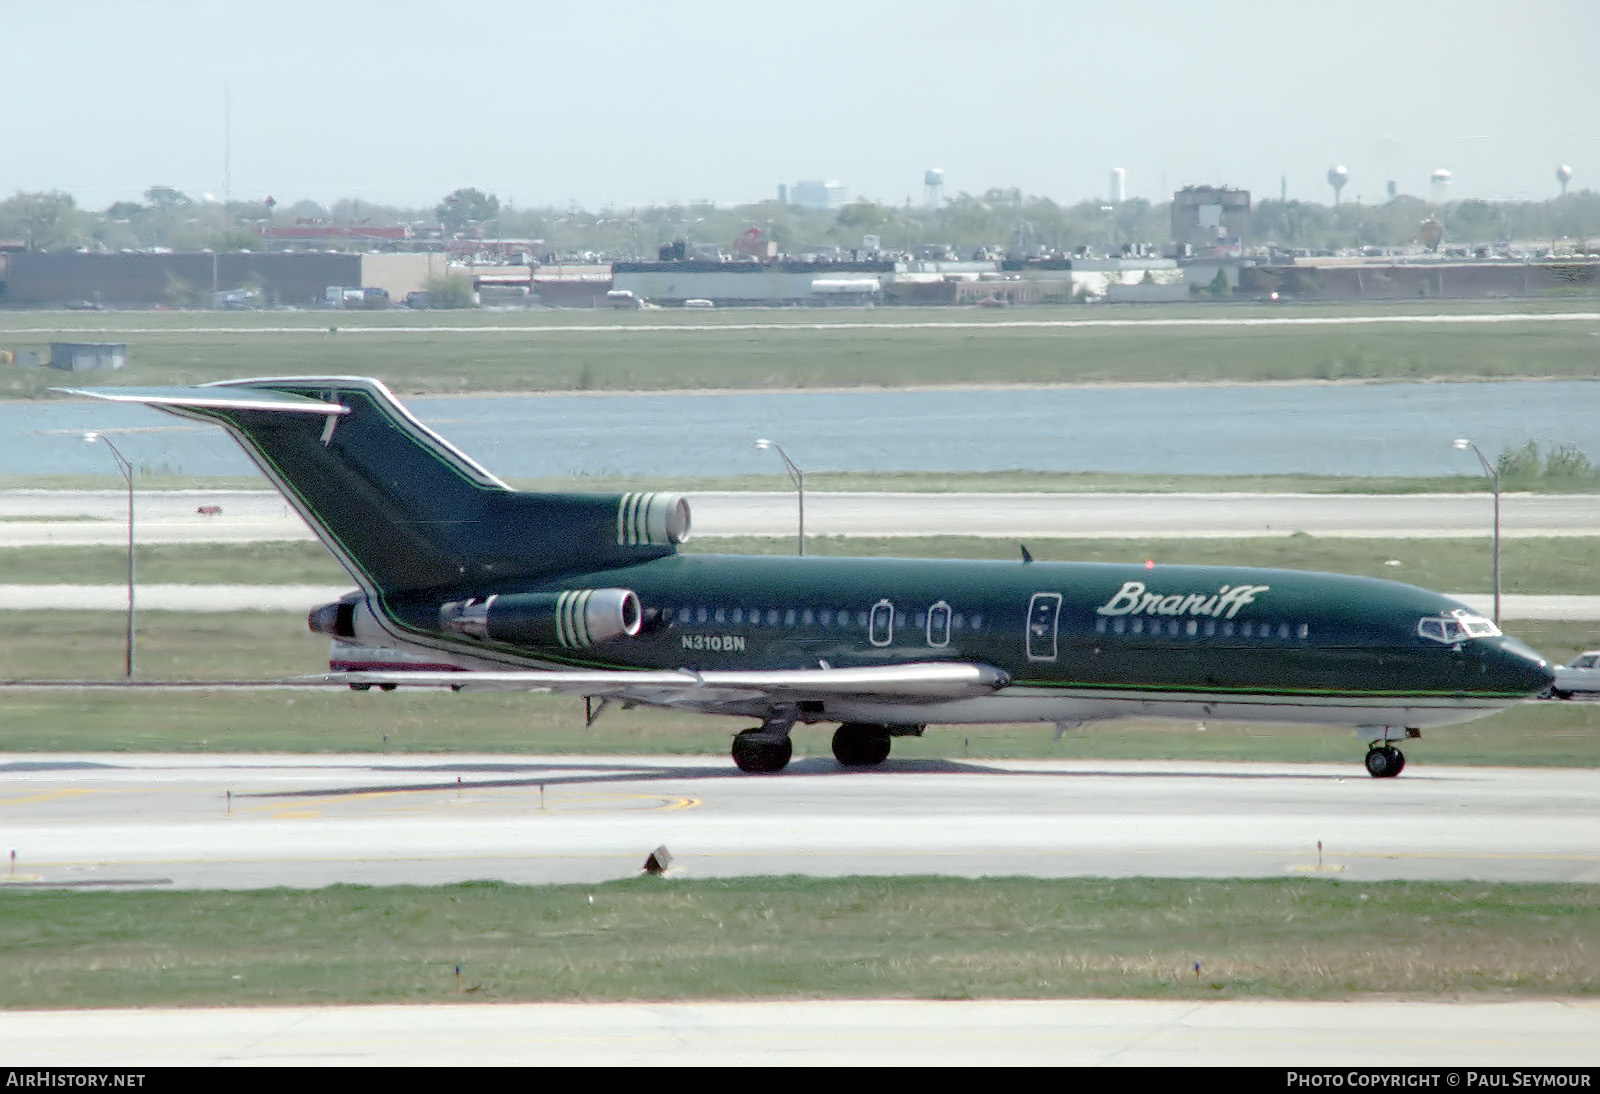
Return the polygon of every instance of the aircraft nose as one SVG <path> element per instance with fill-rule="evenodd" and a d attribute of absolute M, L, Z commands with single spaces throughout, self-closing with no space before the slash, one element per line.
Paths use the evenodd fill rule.
<path fill-rule="evenodd" d="M 1537 695 L 1546 691 L 1555 681 L 1553 665 L 1534 650 L 1515 638 L 1503 637 L 1495 641 L 1493 653 L 1486 659 L 1490 663 L 1496 689 L 1528 695 Z"/>

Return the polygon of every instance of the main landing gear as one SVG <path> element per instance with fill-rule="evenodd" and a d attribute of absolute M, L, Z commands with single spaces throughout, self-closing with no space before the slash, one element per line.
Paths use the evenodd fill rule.
<path fill-rule="evenodd" d="M 735 735 L 731 751 L 734 762 L 741 771 L 761 774 L 776 773 L 784 769 L 792 757 L 792 743 L 789 733 L 798 715 L 793 711 L 770 713 L 762 726 L 745 730 Z"/>
<path fill-rule="evenodd" d="M 793 756 L 789 733 L 798 716 L 795 712 L 774 712 L 762 726 L 745 730 L 735 736 L 732 747 L 732 757 L 740 770 L 751 773 L 775 773 L 782 770 Z M 832 738 L 832 750 L 839 763 L 846 767 L 871 767 L 882 763 L 890 755 L 892 738 L 896 736 L 921 736 L 923 725 L 891 725 L 847 722 L 840 725 Z"/>
<path fill-rule="evenodd" d="M 847 767 L 866 767 L 878 765 L 887 758 L 891 750 L 891 734 L 888 726 L 868 723 L 847 723 L 840 724 L 832 739 L 832 751 L 840 764 Z"/>

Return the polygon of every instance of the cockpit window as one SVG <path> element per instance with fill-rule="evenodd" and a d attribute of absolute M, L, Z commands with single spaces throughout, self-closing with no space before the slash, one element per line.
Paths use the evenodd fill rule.
<path fill-rule="evenodd" d="M 1468 639 L 1494 637 L 1502 633 L 1494 623 L 1465 609 L 1458 609 L 1442 615 L 1421 618 L 1417 625 L 1417 634 L 1421 637 L 1447 645 L 1453 645 Z"/>

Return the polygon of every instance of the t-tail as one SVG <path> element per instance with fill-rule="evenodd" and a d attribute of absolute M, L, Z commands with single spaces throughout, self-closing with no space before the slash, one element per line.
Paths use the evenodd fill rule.
<path fill-rule="evenodd" d="M 365 377 L 242 379 L 186 388 L 62 389 L 103 399 L 139 403 L 225 427 L 368 593 L 393 594 L 473 584 L 487 578 L 544 580 L 565 572 L 595 571 L 672 554 L 689 533 L 688 503 L 678 494 L 602 494 L 516 492 L 409 413 L 382 383 Z"/>

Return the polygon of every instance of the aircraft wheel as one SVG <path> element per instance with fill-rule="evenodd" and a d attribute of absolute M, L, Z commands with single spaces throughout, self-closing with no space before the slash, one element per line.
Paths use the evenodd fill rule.
<path fill-rule="evenodd" d="M 739 770 L 749 773 L 775 773 L 783 770 L 792 757 L 792 742 L 787 736 L 776 738 L 770 735 L 761 735 L 759 729 L 745 730 L 735 736 L 732 746 L 732 757 Z"/>
<path fill-rule="evenodd" d="M 364 692 L 370 689 L 371 685 L 366 683 L 353 683 L 349 685 L 350 690 L 357 692 Z"/>
<path fill-rule="evenodd" d="M 1405 759 L 1400 750 L 1391 746 L 1370 748 L 1365 758 L 1366 769 L 1373 778 L 1391 778 L 1397 776 L 1404 767 Z"/>
<path fill-rule="evenodd" d="M 887 758 L 891 750 L 891 739 L 886 727 L 865 723 L 842 723 L 836 731 L 832 740 L 832 750 L 839 764 L 849 767 L 866 767 L 878 765 Z"/>
<path fill-rule="evenodd" d="M 1552 688 L 1550 692 L 1550 697 L 1559 700 L 1570 700 L 1572 696 L 1572 692 Z"/>
<path fill-rule="evenodd" d="M 384 683 L 379 685 L 380 689 L 385 692 L 391 692 L 397 689 L 397 684 L 391 683 Z"/>

